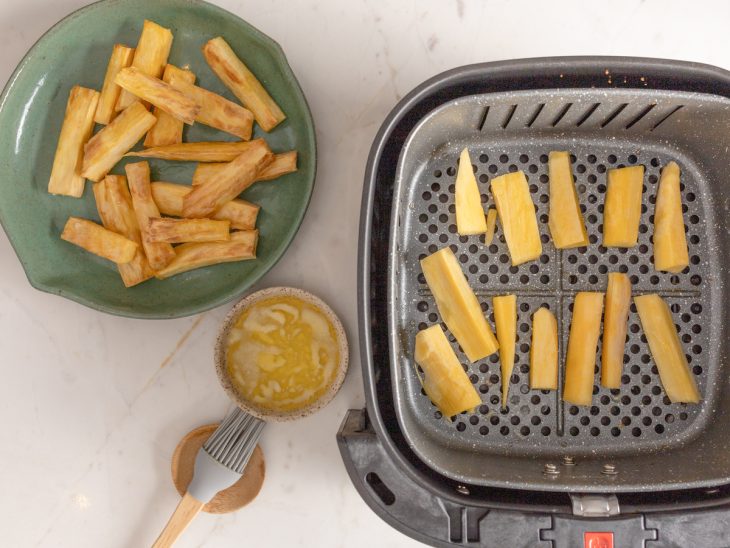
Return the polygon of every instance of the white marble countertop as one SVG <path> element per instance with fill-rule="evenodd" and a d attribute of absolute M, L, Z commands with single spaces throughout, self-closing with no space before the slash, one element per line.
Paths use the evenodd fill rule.
<path fill-rule="evenodd" d="M 344 387 L 333 403 L 319 414 L 296 423 L 269 425 L 262 439 L 267 465 L 266 481 L 259 497 L 241 512 L 223 516 L 199 515 L 178 546 L 253 546 L 380 547 L 417 545 L 376 518 L 352 487 L 339 455 L 334 436 L 347 409 L 363 407 L 356 319 L 356 252 L 362 176 L 368 149 L 380 123 L 399 98 L 423 80 L 443 70 L 474 62 L 535 56 L 590 54 L 651 56 L 699 61 L 730 68 L 725 26 L 730 19 L 730 3 L 642 0 L 590 3 L 582 0 L 541 2 L 454 0 L 387 1 L 287 0 L 215 0 L 281 43 L 311 105 L 317 128 L 320 167 L 311 207 L 292 248 L 258 287 L 280 284 L 303 287 L 323 297 L 340 315 L 350 335 L 351 367 Z M 170 481 L 170 456 L 179 438 L 194 427 L 222 418 L 229 405 L 212 372 L 212 343 L 227 305 L 196 317 L 171 321 L 136 321 L 105 315 L 31 288 L 6 238 L 0 234 L 0 426 L 4 435 L 0 450 L 0 544 L 5 547 L 147 546 L 154 539 L 179 499 Z M 0 81 L 4 82 L 27 49 L 54 22 L 87 2 L 83 0 L 5 0 L 0 3 Z"/>

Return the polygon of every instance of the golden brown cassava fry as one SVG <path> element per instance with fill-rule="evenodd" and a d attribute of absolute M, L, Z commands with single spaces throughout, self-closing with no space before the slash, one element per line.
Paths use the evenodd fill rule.
<path fill-rule="evenodd" d="M 157 122 L 147 134 L 144 143 L 145 147 L 153 147 L 174 144 L 182 142 L 183 126 L 183 122 L 156 106 L 153 112 L 157 118 Z M 169 84 L 173 78 L 193 84 L 196 78 L 195 74 L 188 70 L 181 69 L 169 63 L 165 68 L 163 76 L 163 81 Z"/>
<path fill-rule="evenodd" d="M 60 238 L 74 244 L 90 252 L 119 264 L 126 263 L 134 258 L 138 245 L 134 242 L 91 221 L 75 217 L 69 217 Z"/>
<path fill-rule="evenodd" d="M 149 176 L 149 166 L 147 161 L 129 164 L 125 166 L 134 209 L 142 235 L 142 242 L 146 255 L 151 267 L 156 271 L 160 270 L 172 261 L 175 256 L 175 252 L 170 244 L 161 242 L 152 242 L 149 238 L 148 230 L 150 218 L 160 217 L 160 213 L 152 197 Z"/>
<path fill-rule="evenodd" d="M 148 234 L 149 240 L 153 242 L 181 243 L 188 242 L 205 242 L 226 241 L 230 239 L 230 222 L 221 220 L 200 219 L 149 218 Z"/>
<path fill-rule="evenodd" d="M 278 154 L 275 154 L 273 161 L 257 175 L 256 182 L 273 180 L 287 174 L 292 173 L 297 171 L 297 151 L 294 150 Z"/>
<path fill-rule="evenodd" d="M 172 75 L 169 81 L 170 85 L 177 89 L 193 100 L 200 108 L 195 120 L 200 123 L 234 135 L 244 140 L 249 140 L 251 137 L 254 117 L 251 111 L 217 94 L 199 87 L 188 81 Z"/>
<path fill-rule="evenodd" d="M 183 198 L 183 216 L 189 218 L 201 218 L 206 217 L 218 210 L 225 204 L 236 197 L 255 181 L 257 173 L 268 165 L 273 159 L 273 155 L 264 141 L 260 141 L 260 145 L 242 154 L 223 169 L 216 178 L 196 187 Z"/>
<path fill-rule="evenodd" d="M 115 82 L 116 75 L 121 69 L 129 66 L 132 62 L 135 50 L 124 45 L 120 44 L 115 44 L 110 58 L 108 63 L 104 81 L 95 115 L 94 122 L 105 125 L 110 123 L 116 114 L 115 108 L 121 89 Z"/>
<path fill-rule="evenodd" d="M 168 266 L 156 273 L 158 278 L 164 279 L 174 275 L 194 269 L 220 263 L 254 259 L 256 255 L 256 249 L 258 237 L 258 229 L 248 231 L 239 231 L 231 233 L 230 240 L 225 242 L 188 243 L 175 247 L 176 256 Z"/>
<path fill-rule="evenodd" d="M 204 163 L 202 162 L 197 164 L 192 176 L 192 186 L 194 187 L 202 184 L 218 174 L 229 162 L 222 162 Z M 273 161 L 266 169 L 267 169 L 273 165 L 276 159 L 276 154 Z"/>
<path fill-rule="evenodd" d="M 128 152 L 127 156 L 179 161 L 214 162 L 230 162 L 243 153 L 259 146 L 263 139 L 257 139 L 252 141 L 232 142 L 191 142 L 151 148 L 145 150 Z"/>
<path fill-rule="evenodd" d="M 117 84 L 127 91 L 178 119 L 192 126 L 200 109 L 199 105 L 192 99 L 162 80 L 148 75 L 134 67 L 128 67 L 119 71 L 115 80 Z"/>
<path fill-rule="evenodd" d="M 153 198 L 162 214 L 177 217 L 182 217 L 183 197 L 193 190 L 190 186 L 164 182 L 152 182 L 151 186 Z M 212 215 L 212 219 L 230 221 L 230 229 L 247 230 L 255 228 L 256 220 L 260 207 L 244 200 L 234 199 L 224 205 Z"/>
<path fill-rule="evenodd" d="M 290 151 L 279 154 L 275 154 L 272 162 L 257 175 L 256 182 L 273 180 L 281 176 L 297 171 L 297 151 Z M 214 163 L 200 163 L 197 165 L 193 175 L 192 184 L 194 186 L 201 184 L 211 177 L 217 174 L 229 162 L 218 162 Z"/>
<path fill-rule="evenodd" d="M 252 112 L 256 120 L 263 130 L 268 132 L 285 119 L 285 115 L 254 75 L 236 55 L 221 36 L 208 41 L 203 48 L 203 53 L 210 67 L 246 108 Z"/>
<path fill-rule="evenodd" d="M 131 66 L 136 67 L 146 74 L 157 78 L 161 77 L 168 58 L 172 43 L 173 36 L 171 31 L 149 20 L 145 20 Z M 121 111 L 137 100 L 134 95 L 123 89 L 116 103 L 115 111 Z"/>
<path fill-rule="evenodd" d="M 83 194 L 85 179 L 81 173 L 84 146 L 90 135 L 94 124 L 94 116 L 99 98 L 99 93 L 94 90 L 75 85 L 70 92 L 56 150 L 52 169 L 48 185 L 48 193 L 79 197 Z"/>
<path fill-rule="evenodd" d="M 96 182 L 100 181 L 114 166 L 142 137 L 156 122 L 155 116 L 146 110 L 147 109 L 138 101 L 131 105 L 108 125 L 90 139 L 86 144 L 84 148 L 82 175 Z"/>
<path fill-rule="evenodd" d="M 121 175 L 107 175 L 103 181 L 93 184 L 93 190 L 98 211 L 104 227 L 122 235 L 138 244 L 134 258 L 127 263 L 117 265 L 120 275 L 125 286 L 130 287 L 140 283 L 154 276 L 154 272 L 149 265 L 143 250 L 140 231 L 125 177 Z"/>

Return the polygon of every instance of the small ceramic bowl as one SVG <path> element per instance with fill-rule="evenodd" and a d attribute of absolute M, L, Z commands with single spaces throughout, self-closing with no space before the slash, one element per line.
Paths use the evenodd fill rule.
<path fill-rule="evenodd" d="M 258 291 L 247 296 L 234 305 L 224 320 L 217 338 L 214 355 L 216 371 L 219 381 L 230 398 L 244 411 L 262 420 L 269 421 L 287 421 L 297 419 L 312 414 L 327 405 L 334 397 L 339 390 L 344 380 L 348 368 L 349 356 L 349 350 L 346 335 L 340 320 L 327 304 L 312 294 L 300 289 L 288 287 L 273 287 Z M 230 331 L 236 321 L 246 308 L 260 301 L 273 297 L 288 296 L 298 298 L 316 307 L 328 318 L 335 330 L 340 359 L 334 380 L 325 393 L 317 400 L 303 408 L 288 412 L 280 412 L 261 408 L 245 399 L 232 382 L 228 373 L 226 356 L 227 342 Z"/>

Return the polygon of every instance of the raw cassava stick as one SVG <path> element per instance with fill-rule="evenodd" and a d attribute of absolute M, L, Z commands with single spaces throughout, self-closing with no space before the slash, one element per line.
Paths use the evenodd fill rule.
<path fill-rule="evenodd" d="M 139 162 L 125 165 L 134 208 L 142 235 L 142 241 L 144 249 L 151 267 L 156 271 L 160 270 L 172 261 L 175 256 L 175 251 L 169 243 L 157 242 L 152 242 L 149 238 L 148 230 L 150 218 L 160 217 L 160 213 L 151 195 L 149 176 L 149 166 L 147 162 Z"/>
<path fill-rule="evenodd" d="M 256 249 L 258 237 L 258 229 L 248 231 L 239 231 L 231 233 L 230 240 L 225 242 L 190 243 L 180 245 L 175 248 L 176 256 L 165 268 L 156 273 L 158 278 L 164 279 L 174 275 L 194 269 L 220 263 L 254 259 L 256 255 Z"/>
<path fill-rule="evenodd" d="M 132 66 L 153 77 L 159 78 L 162 74 L 168 58 L 172 43 L 173 36 L 171 31 L 149 20 L 145 20 L 132 62 Z M 125 90 L 121 91 L 115 107 L 115 111 L 122 111 L 136 100 L 135 96 Z"/>
<path fill-rule="evenodd" d="M 641 213 L 644 166 L 631 166 L 622 168 L 610 169 L 607 175 L 607 187 L 605 197 L 603 246 L 608 247 L 622 247 L 629 248 L 637 245 Z"/>
<path fill-rule="evenodd" d="M 272 162 L 257 175 L 256 182 L 273 180 L 283 175 L 297 171 L 297 151 L 291 151 L 285 153 L 275 154 Z M 197 165 L 193 175 L 192 184 L 194 186 L 201 184 L 219 173 L 221 169 L 225 167 L 228 162 L 220 162 L 218 163 L 200 163 Z"/>
<path fill-rule="evenodd" d="M 89 138 L 94 124 L 94 116 L 99 98 L 99 93 L 94 90 L 75 85 L 70 92 L 56 150 L 52 169 L 48 185 L 48 193 L 79 197 L 83 194 L 85 179 L 81 172 L 84 146 Z"/>
<path fill-rule="evenodd" d="M 143 250 L 140 231 L 125 177 L 121 175 L 107 175 L 104 180 L 93 185 L 93 190 L 98 212 L 105 228 L 122 235 L 138 244 L 136 252 L 132 260 L 127 263 L 117 265 L 120 275 L 125 286 L 130 287 L 140 283 L 154 276 L 154 272 L 150 266 Z"/>
<path fill-rule="evenodd" d="M 192 99 L 177 89 L 157 78 L 148 75 L 135 67 L 128 67 L 119 71 L 115 79 L 116 83 L 127 91 L 176 118 L 188 124 L 193 124 L 201 107 Z"/>
<path fill-rule="evenodd" d="M 570 154 L 566 151 L 550 151 L 549 156 L 549 220 L 548 224 L 555 248 L 564 249 L 589 245 L 589 240 L 581 210 L 577 191 L 575 185 L 571 167 Z"/>
<path fill-rule="evenodd" d="M 235 199 L 226 203 L 217 211 L 212 214 L 211 219 L 230 221 L 230 229 L 247 230 L 255 228 L 257 217 L 260 207 L 244 200 Z M 191 192 L 192 188 L 190 186 L 164 182 L 151 182 L 152 196 L 162 214 L 177 217 L 182 217 L 183 201 L 184 196 Z"/>
<path fill-rule="evenodd" d="M 461 151 L 455 185 L 455 197 L 454 201 L 457 230 L 459 235 L 472 235 L 485 233 L 487 228 L 485 214 L 482 206 L 480 193 L 467 147 Z"/>
<path fill-rule="evenodd" d="M 601 368 L 601 384 L 605 387 L 611 389 L 620 389 L 621 381 L 628 323 L 628 317 L 631 301 L 631 283 L 628 275 L 620 272 L 610 272 L 608 277 L 603 328 Z"/>
<path fill-rule="evenodd" d="M 567 351 L 563 397 L 564 401 L 577 405 L 590 405 L 591 401 L 594 382 L 594 371 L 596 360 L 597 345 L 600 333 L 604 294 L 599 292 L 578 292 L 575 297 Z"/>
<path fill-rule="evenodd" d="M 558 346 L 557 321 L 553 313 L 545 307 L 541 307 L 533 314 L 532 323 L 532 335 L 530 351 L 529 379 L 530 383 L 530 389 L 537 390 L 555 390 L 558 386 Z"/>
<path fill-rule="evenodd" d="M 470 362 L 475 362 L 497 351 L 499 344 L 487 321 L 476 296 L 465 277 L 460 264 L 450 247 L 445 247 L 420 260 L 420 264 L 428 286 L 432 293 L 442 320 L 457 340 Z"/>
<path fill-rule="evenodd" d="M 216 178 L 196 187 L 183 198 L 183 216 L 190 218 L 205 217 L 211 214 L 236 197 L 255 181 L 257 174 L 273 160 L 273 155 L 264 141 L 260 141 L 258 146 L 242 154 L 223 169 Z"/>
<path fill-rule="evenodd" d="M 419 331 L 416 336 L 414 358 L 424 372 L 418 376 L 427 395 L 445 417 L 450 417 L 475 408 L 481 404 L 481 398 L 464 370 L 440 325 L 437 324 Z"/>
<path fill-rule="evenodd" d="M 254 75 L 236 55 L 225 40 L 221 36 L 208 41 L 203 48 L 203 53 L 210 67 L 246 108 L 252 112 L 257 122 L 264 131 L 268 132 L 285 119 L 285 115 Z"/>
<path fill-rule="evenodd" d="M 196 121 L 203 124 L 234 135 L 244 140 L 249 140 L 251 137 L 254 117 L 250 111 L 240 105 L 212 92 L 196 86 L 191 82 L 177 77 L 173 73 L 169 81 L 172 86 L 193 100 L 200 108 L 195 118 Z"/>
<path fill-rule="evenodd" d="M 250 141 L 243 142 L 191 142 L 151 148 L 145 150 L 128 152 L 127 156 L 132 156 L 146 158 L 155 158 L 164 160 L 206 162 L 228 162 L 232 161 L 243 153 L 257 147 L 262 143 L 263 138 Z"/>
<path fill-rule="evenodd" d="M 153 112 L 157 119 L 157 122 L 147 134 L 144 143 L 145 147 L 152 147 L 182 143 L 183 129 L 184 122 L 178 119 L 156 106 Z M 173 78 L 193 84 L 195 80 L 195 74 L 188 70 L 181 69 L 173 65 L 168 64 L 165 69 L 163 76 L 163 81 L 169 84 Z"/>
<path fill-rule="evenodd" d="M 504 410 L 508 404 L 508 392 L 515 360 L 515 347 L 517 324 L 517 306 L 516 295 L 511 295 L 495 296 L 492 301 L 495 320 L 497 339 L 499 343 L 499 352 L 502 382 L 502 398 L 501 405 Z M 471 165 L 469 162 L 469 170 Z"/>
<path fill-rule="evenodd" d="M 670 161 L 662 170 L 656 200 L 653 242 L 654 246 L 655 268 L 659 271 L 678 273 L 689 265 L 689 256 L 682 209 L 682 202 L 680 180 L 680 168 L 676 162 Z"/>
<path fill-rule="evenodd" d="M 138 101 L 131 105 L 108 125 L 88 141 L 84 148 L 82 175 L 96 182 L 100 181 L 114 166 L 142 137 L 156 122 L 155 116 L 146 110 L 147 109 Z"/>
<path fill-rule="evenodd" d="M 493 240 L 496 228 L 497 212 L 495 208 L 489 208 L 489 209 L 486 215 L 486 220 L 485 243 L 487 246 L 491 244 Z"/>
<path fill-rule="evenodd" d="M 701 398 L 693 375 L 689 368 L 687 359 L 676 329 L 669 306 L 658 294 L 648 294 L 635 297 L 634 300 L 643 330 L 648 342 L 652 356 L 656 364 L 661 382 L 668 397 L 672 403 L 698 403 Z"/>
<path fill-rule="evenodd" d="M 74 244 L 90 252 L 119 264 L 126 263 L 134 258 L 138 245 L 134 242 L 91 221 L 75 217 L 69 217 L 60 238 Z"/>
<path fill-rule="evenodd" d="M 160 218 L 149 218 L 147 233 L 149 240 L 153 242 L 181 243 L 188 242 L 205 242 L 226 241 L 230 239 L 229 231 L 230 227 L 230 221 L 203 219 L 182 219 Z"/>
<path fill-rule="evenodd" d="M 113 48 L 111 56 L 109 60 L 101 93 L 95 116 L 95 122 L 104 125 L 109 124 L 115 116 L 116 112 L 115 108 L 121 89 L 115 82 L 116 75 L 121 69 L 129 66 L 132 62 L 135 50 L 121 44 L 116 44 Z"/>
<path fill-rule="evenodd" d="M 508 173 L 492 179 L 490 186 L 498 214 L 501 228 L 505 238 L 513 267 L 536 259 L 542 254 L 542 246 L 533 202 L 525 174 L 521 170 L 513 173 Z"/>

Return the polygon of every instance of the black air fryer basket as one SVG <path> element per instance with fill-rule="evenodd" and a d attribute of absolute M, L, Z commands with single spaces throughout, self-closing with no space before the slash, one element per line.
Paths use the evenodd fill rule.
<path fill-rule="evenodd" d="M 366 172 L 361 219 L 359 279 L 360 341 L 367 410 L 350 411 L 337 438 L 351 479 L 373 511 L 405 534 L 434 546 L 468 545 L 490 547 L 726 547 L 730 545 L 730 374 L 726 334 L 725 261 L 730 249 L 725 217 L 730 207 L 727 160 L 730 149 L 730 73 L 710 66 L 673 61 L 625 58 L 554 58 L 490 63 L 454 69 L 425 82 L 399 103 L 384 122 L 373 144 Z M 575 292 L 605 289 L 607 271 L 626 272 L 635 293 L 660 293 L 668 303 L 703 399 L 699 405 L 672 404 L 665 396 L 634 308 L 631 312 L 621 388 L 610 392 L 596 382 L 592 406 L 578 407 L 563 402 L 561 391 L 529 391 L 529 318 L 539 306 L 549 306 L 559 318 L 562 364 Z M 519 297 L 517 356 L 506 409 L 501 409 L 499 367 L 496 355 L 470 365 L 468 373 L 484 404 L 450 421 L 441 417 L 420 387 L 412 359 L 415 333 L 441 319 L 418 266 L 420 257 L 451 245 L 487 316 L 493 295 L 515 293 Z M 454 227 L 453 188 L 458 151 L 469 147 L 486 208 L 492 203 L 487 188 L 492 177 L 519 169 L 527 174 L 542 233 L 543 254 L 537 261 L 512 268 L 500 230 L 489 247 L 477 237 L 459 237 Z M 657 273 L 653 267 L 651 236 L 656 188 L 661 167 L 673 159 L 680 164 L 691 265 L 680 274 Z M 591 243 L 586 249 L 555 250 L 547 234 L 547 154 L 552 150 L 569 150 Z M 606 170 L 640 163 L 646 170 L 639 244 L 630 250 L 607 249 L 600 245 Z"/>

